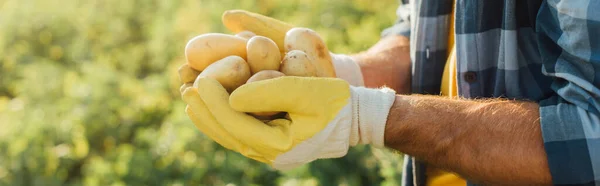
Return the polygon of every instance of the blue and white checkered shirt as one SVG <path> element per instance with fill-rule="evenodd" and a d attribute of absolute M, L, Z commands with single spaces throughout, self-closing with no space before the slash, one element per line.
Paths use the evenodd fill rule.
<path fill-rule="evenodd" d="M 482 98 L 497 97 L 536 101 L 540 104 L 541 127 L 550 170 L 555 185 L 600 185 L 600 120 L 598 111 L 600 107 L 600 0 L 456 0 L 455 19 L 455 41 L 457 53 L 457 74 L 458 92 L 461 97 L 472 98 Z M 399 18 L 396 24 L 383 32 L 383 35 L 398 34 L 410 37 L 411 43 L 411 57 L 413 65 L 412 92 L 423 94 L 439 94 L 442 76 L 448 52 L 447 34 L 452 6 L 452 0 L 404 0 L 397 12 Z M 408 156 L 405 160 L 404 185 L 425 185 L 425 166 Z"/>

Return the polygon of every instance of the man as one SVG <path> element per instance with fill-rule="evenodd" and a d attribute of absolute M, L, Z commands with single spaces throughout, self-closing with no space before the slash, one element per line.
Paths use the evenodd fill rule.
<path fill-rule="evenodd" d="M 600 122 L 598 115 L 600 96 L 600 79 L 596 72 L 600 72 L 600 11 L 600 2 L 588 0 L 575 1 L 557 0 L 513 0 L 495 1 L 461 0 L 413 0 L 403 2 L 398 10 L 399 20 L 396 25 L 385 31 L 382 40 L 366 52 L 354 55 L 333 55 L 338 78 L 316 78 L 286 77 L 246 84 L 229 95 L 215 80 L 202 78 L 196 80 L 197 88 L 188 88 L 181 94 L 188 105 L 186 112 L 199 129 L 220 144 L 253 159 L 269 164 L 278 169 L 285 170 L 321 158 L 343 157 L 349 147 L 359 144 L 369 144 L 379 148 L 392 148 L 407 154 L 404 184 L 409 185 L 600 185 Z M 266 111 L 287 111 L 290 119 L 279 119 L 264 123 L 244 113 Z"/>

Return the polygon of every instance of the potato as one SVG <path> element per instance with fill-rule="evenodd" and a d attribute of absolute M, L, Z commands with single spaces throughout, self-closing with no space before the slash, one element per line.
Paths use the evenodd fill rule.
<path fill-rule="evenodd" d="M 246 46 L 247 40 L 242 38 L 231 35 L 216 33 L 209 33 L 207 34 L 203 34 L 192 39 L 188 42 L 185 48 L 185 54 L 187 61 L 188 65 L 192 68 L 198 71 L 202 71 L 208 66 L 214 62 L 228 56 L 234 55 L 239 56 L 245 60 L 247 56 L 246 50 Z"/>
<path fill-rule="evenodd" d="M 180 81 L 183 83 L 193 83 L 196 78 L 200 73 L 200 72 L 190 68 L 188 64 L 183 64 L 178 70 Z"/>
<path fill-rule="evenodd" d="M 248 83 L 264 80 L 269 79 L 285 76 L 285 74 L 281 72 L 274 70 L 264 70 L 256 73 L 249 78 L 247 82 Z"/>
<path fill-rule="evenodd" d="M 242 85 L 249 79 L 251 75 L 250 70 L 247 64 L 244 59 L 238 56 L 228 56 L 213 63 L 207 67 L 199 74 L 198 78 L 203 77 L 207 77 L 212 78 L 218 81 L 228 92 L 232 92 L 234 90 L 238 87 Z M 195 83 L 193 87 L 198 87 Z"/>
<path fill-rule="evenodd" d="M 250 31 L 244 31 L 240 32 L 234 35 L 237 37 L 243 38 L 247 40 L 255 36 L 256 36 L 256 34 Z"/>
<path fill-rule="evenodd" d="M 308 55 L 302 51 L 298 50 L 293 50 L 288 52 L 282 62 L 280 69 L 280 71 L 286 75 L 291 76 L 295 76 L 310 77 L 317 76 L 317 72 L 315 68 L 314 64 Z"/>
<path fill-rule="evenodd" d="M 316 69 L 317 76 L 322 77 L 336 77 L 335 70 L 333 66 L 332 59 L 328 50 L 324 42 L 318 34 L 314 31 L 307 28 L 293 28 L 287 32 L 284 42 L 286 51 L 299 50 L 305 52 L 309 56 L 315 60 L 312 61 Z"/>
<path fill-rule="evenodd" d="M 280 52 L 276 44 L 270 39 L 266 37 L 262 36 L 255 36 L 250 39 L 247 44 L 247 61 L 252 73 L 256 73 L 263 70 L 278 70 L 280 66 L 281 56 Z"/>
<path fill-rule="evenodd" d="M 247 83 L 249 83 L 264 80 L 275 78 L 285 76 L 285 74 L 275 70 L 263 70 L 253 75 L 248 79 Z M 254 113 L 250 113 L 254 116 L 259 119 L 266 120 L 272 119 L 272 117 L 280 113 L 281 112 L 256 112 Z"/>

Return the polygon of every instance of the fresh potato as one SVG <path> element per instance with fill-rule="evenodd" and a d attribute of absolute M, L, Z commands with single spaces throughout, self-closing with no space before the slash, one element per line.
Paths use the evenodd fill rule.
<path fill-rule="evenodd" d="M 264 70 L 259 72 L 258 72 L 250 77 L 247 82 L 248 83 L 264 80 L 285 76 L 285 74 L 275 70 Z M 250 113 L 257 118 L 262 119 L 269 119 L 276 115 L 280 113 L 281 112 L 258 112 L 254 113 Z"/>
<path fill-rule="evenodd" d="M 256 36 L 256 34 L 250 31 L 244 31 L 240 32 L 234 35 L 237 37 L 243 38 L 247 40 L 255 36 Z"/>
<path fill-rule="evenodd" d="M 280 52 L 276 44 L 270 39 L 266 37 L 262 36 L 255 36 L 250 39 L 247 44 L 247 61 L 252 73 L 256 73 L 263 70 L 278 70 L 280 66 L 281 56 Z"/>
<path fill-rule="evenodd" d="M 190 68 L 188 64 L 183 64 L 179 69 L 178 71 L 180 80 L 183 83 L 193 83 L 196 78 L 200 73 L 200 72 Z"/>
<path fill-rule="evenodd" d="M 264 80 L 269 79 L 285 76 L 285 74 L 276 70 L 264 70 L 256 73 L 249 78 L 247 82 L 248 83 Z"/>
<path fill-rule="evenodd" d="M 304 52 L 313 59 L 312 63 L 313 62 L 317 72 L 317 76 L 322 77 L 336 77 L 335 70 L 333 66 L 332 59 L 328 50 L 324 42 L 318 34 L 314 31 L 307 28 L 293 28 L 287 32 L 284 42 L 286 51 L 299 50 Z"/>
<path fill-rule="evenodd" d="M 231 92 L 238 87 L 242 85 L 249 79 L 251 75 L 250 70 L 247 64 L 244 59 L 238 56 L 228 56 L 213 63 L 207 67 L 199 74 L 198 78 L 203 77 L 207 77 L 212 78 L 218 81 L 227 91 Z M 198 87 L 195 83 L 193 87 Z"/>
<path fill-rule="evenodd" d="M 314 64 L 311 59 L 307 54 L 302 51 L 298 50 L 292 50 L 287 53 L 281 64 L 280 71 L 286 75 L 291 76 L 295 76 L 310 77 L 317 76 L 317 72 Z"/>
<path fill-rule="evenodd" d="M 242 38 L 231 35 L 216 33 L 208 33 L 196 37 L 190 40 L 187 44 L 185 48 L 185 54 L 187 61 L 188 65 L 192 68 L 198 71 L 202 71 L 208 66 L 214 62 L 228 56 L 234 55 L 239 56 L 245 60 L 247 55 L 246 50 L 246 46 L 247 40 Z"/>

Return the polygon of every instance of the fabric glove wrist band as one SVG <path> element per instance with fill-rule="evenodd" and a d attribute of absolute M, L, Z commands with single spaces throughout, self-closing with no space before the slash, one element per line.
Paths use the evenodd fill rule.
<path fill-rule="evenodd" d="M 357 86 L 361 87 L 364 86 L 364 82 L 362 73 L 357 61 L 348 55 L 331 53 L 332 59 L 333 64 L 336 72 L 337 77 L 343 79 L 353 86 Z"/>
<path fill-rule="evenodd" d="M 358 144 L 370 144 L 378 148 L 384 148 L 384 132 L 389 110 L 394 102 L 395 98 L 395 91 L 389 88 L 373 89 L 364 88 L 364 82 L 362 73 L 357 61 L 348 55 L 331 53 L 332 59 L 338 78 L 343 79 L 351 85 L 353 114 L 352 125 L 352 129 L 350 139 L 350 145 L 354 146 Z"/>
<path fill-rule="evenodd" d="M 385 147 L 384 140 L 385 127 L 390 109 L 395 100 L 395 91 L 389 88 L 372 89 L 361 87 L 355 87 L 351 86 L 352 104 L 352 122 L 350 138 L 350 145 L 354 146 L 358 144 L 370 144 L 377 148 L 381 148 Z"/>

